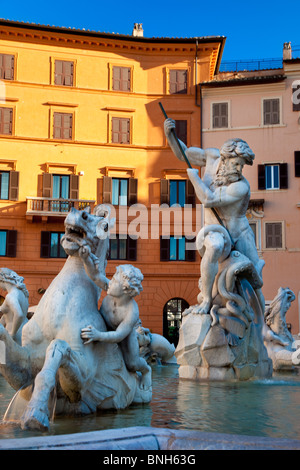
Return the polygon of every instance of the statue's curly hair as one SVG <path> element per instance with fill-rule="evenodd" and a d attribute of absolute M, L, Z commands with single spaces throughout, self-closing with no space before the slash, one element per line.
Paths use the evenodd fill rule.
<path fill-rule="evenodd" d="M 24 283 L 24 278 L 20 276 L 12 270 L 8 268 L 0 268 L 0 281 L 9 283 L 15 286 L 22 291 L 27 298 L 29 297 L 29 294 L 27 289 Z"/>
<path fill-rule="evenodd" d="M 120 273 L 122 277 L 123 283 L 123 291 L 131 297 L 135 297 L 143 290 L 142 283 L 143 279 L 143 275 L 139 269 L 131 265 L 124 264 L 117 267 L 116 273 Z"/>
<path fill-rule="evenodd" d="M 221 158 L 227 158 L 240 157 L 244 159 L 246 164 L 253 165 L 253 161 L 255 157 L 255 155 L 249 146 L 244 140 L 237 138 L 233 138 L 228 140 L 224 143 L 220 149 Z"/>

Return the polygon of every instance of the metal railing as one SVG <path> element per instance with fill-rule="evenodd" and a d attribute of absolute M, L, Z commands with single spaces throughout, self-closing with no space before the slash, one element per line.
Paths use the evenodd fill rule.
<path fill-rule="evenodd" d="M 222 61 L 220 68 L 220 72 L 232 72 L 251 71 L 271 69 L 277 69 L 282 68 L 282 59 L 278 59 L 274 58 L 275 59 L 263 59 L 249 60 L 227 61 Z"/>
<path fill-rule="evenodd" d="M 73 207 L 79 210 L 83 210 L 86 206 L 92 206 L 95 204 L 95 200 L 64 199 L 59 198 L 31 197 L 26 198 L 27 203 L 27 207 L 26 214 L 30 214 L 35 215 L 39 214 L 42 215 L 54 215 L 65 216 L 71 209 Z"/>

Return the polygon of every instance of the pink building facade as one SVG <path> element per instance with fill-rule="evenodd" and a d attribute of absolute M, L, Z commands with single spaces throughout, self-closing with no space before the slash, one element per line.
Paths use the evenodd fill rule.
<path fill-rule="evenodd" d="M 248 219 L 255 234 L 257 247 L 260 257 L 265 260 L 263 275 L 264 283 L 263 292 L 267 304 L 272 301 L 280 287 L 289 287 L 294 293 L 296 297 L 285 318 L 293 334 L 298 334 L 300 322 L 300 59 L 292 59 L 288 43 L 284 49 L 282 68 L 257 71 L 233 72 L 220 73 L 213 81 L 200 84 L 202 108 L 202 148 L 219 147 L 229 138 L 236 137 L 245 139 L 255 153 L 254 166 L 244 166 L 244 174 L 251 186 L 251 198 L 248 210 Z"/>

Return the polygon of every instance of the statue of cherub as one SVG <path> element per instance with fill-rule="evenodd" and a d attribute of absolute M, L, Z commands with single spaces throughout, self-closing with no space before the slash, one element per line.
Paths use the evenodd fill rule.
<path fill-rule="evenodd" d="M 126 366 L 131 371 L 138 371 L 142 374 L 140 386 L 143 389 L 149 389 L 152 383 L 151 376 L 151 368 L 144 358 L 140 357 L 139 350 L 139 345 L 136 328 L 135 327 L 139 319 L 139 309 L 134 297 L 138 295 L 142 290 L 142 284 L 143 276 L 140 270 L 130 265 L 119 265 L 115 274 L 109 283 L 107 291 L 107 295 L 103 300 L 100 311 L 110 331 L 105 332 L 101 332 L 91 325 L 86 327 L 81 330 L 81 337 L 85 340 L 85 344 L 96 341 L 115 343 L 119 343 L 121 348 Z"/>
<path fill-rule="evenodd" d="M 0 268 L 0 288 L 7 292 L 3 303 L 0 308 L 0 313 L 1 317 L 0 321 L 14 340 L 19 344 L 21 344 L 22 327 L 27 322 L 28 302 L 29 293 L 24 283 L 24 278 L 8 268 Z"/>

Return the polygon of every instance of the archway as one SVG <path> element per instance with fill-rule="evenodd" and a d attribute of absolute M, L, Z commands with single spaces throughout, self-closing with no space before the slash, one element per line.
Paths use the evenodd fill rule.
<path fill-rule="evenodd" d="M 180 298 L 173 298 L 168 301 L 165 305 L 163 311 L 163 336 L 172 344 L 176 347 L 178 343 L 179 337 L 179 330 L 181 325 L 182 317 L 182 313 L 185 309 L 189 307 L 189 305 L 184 299 Z"/>

